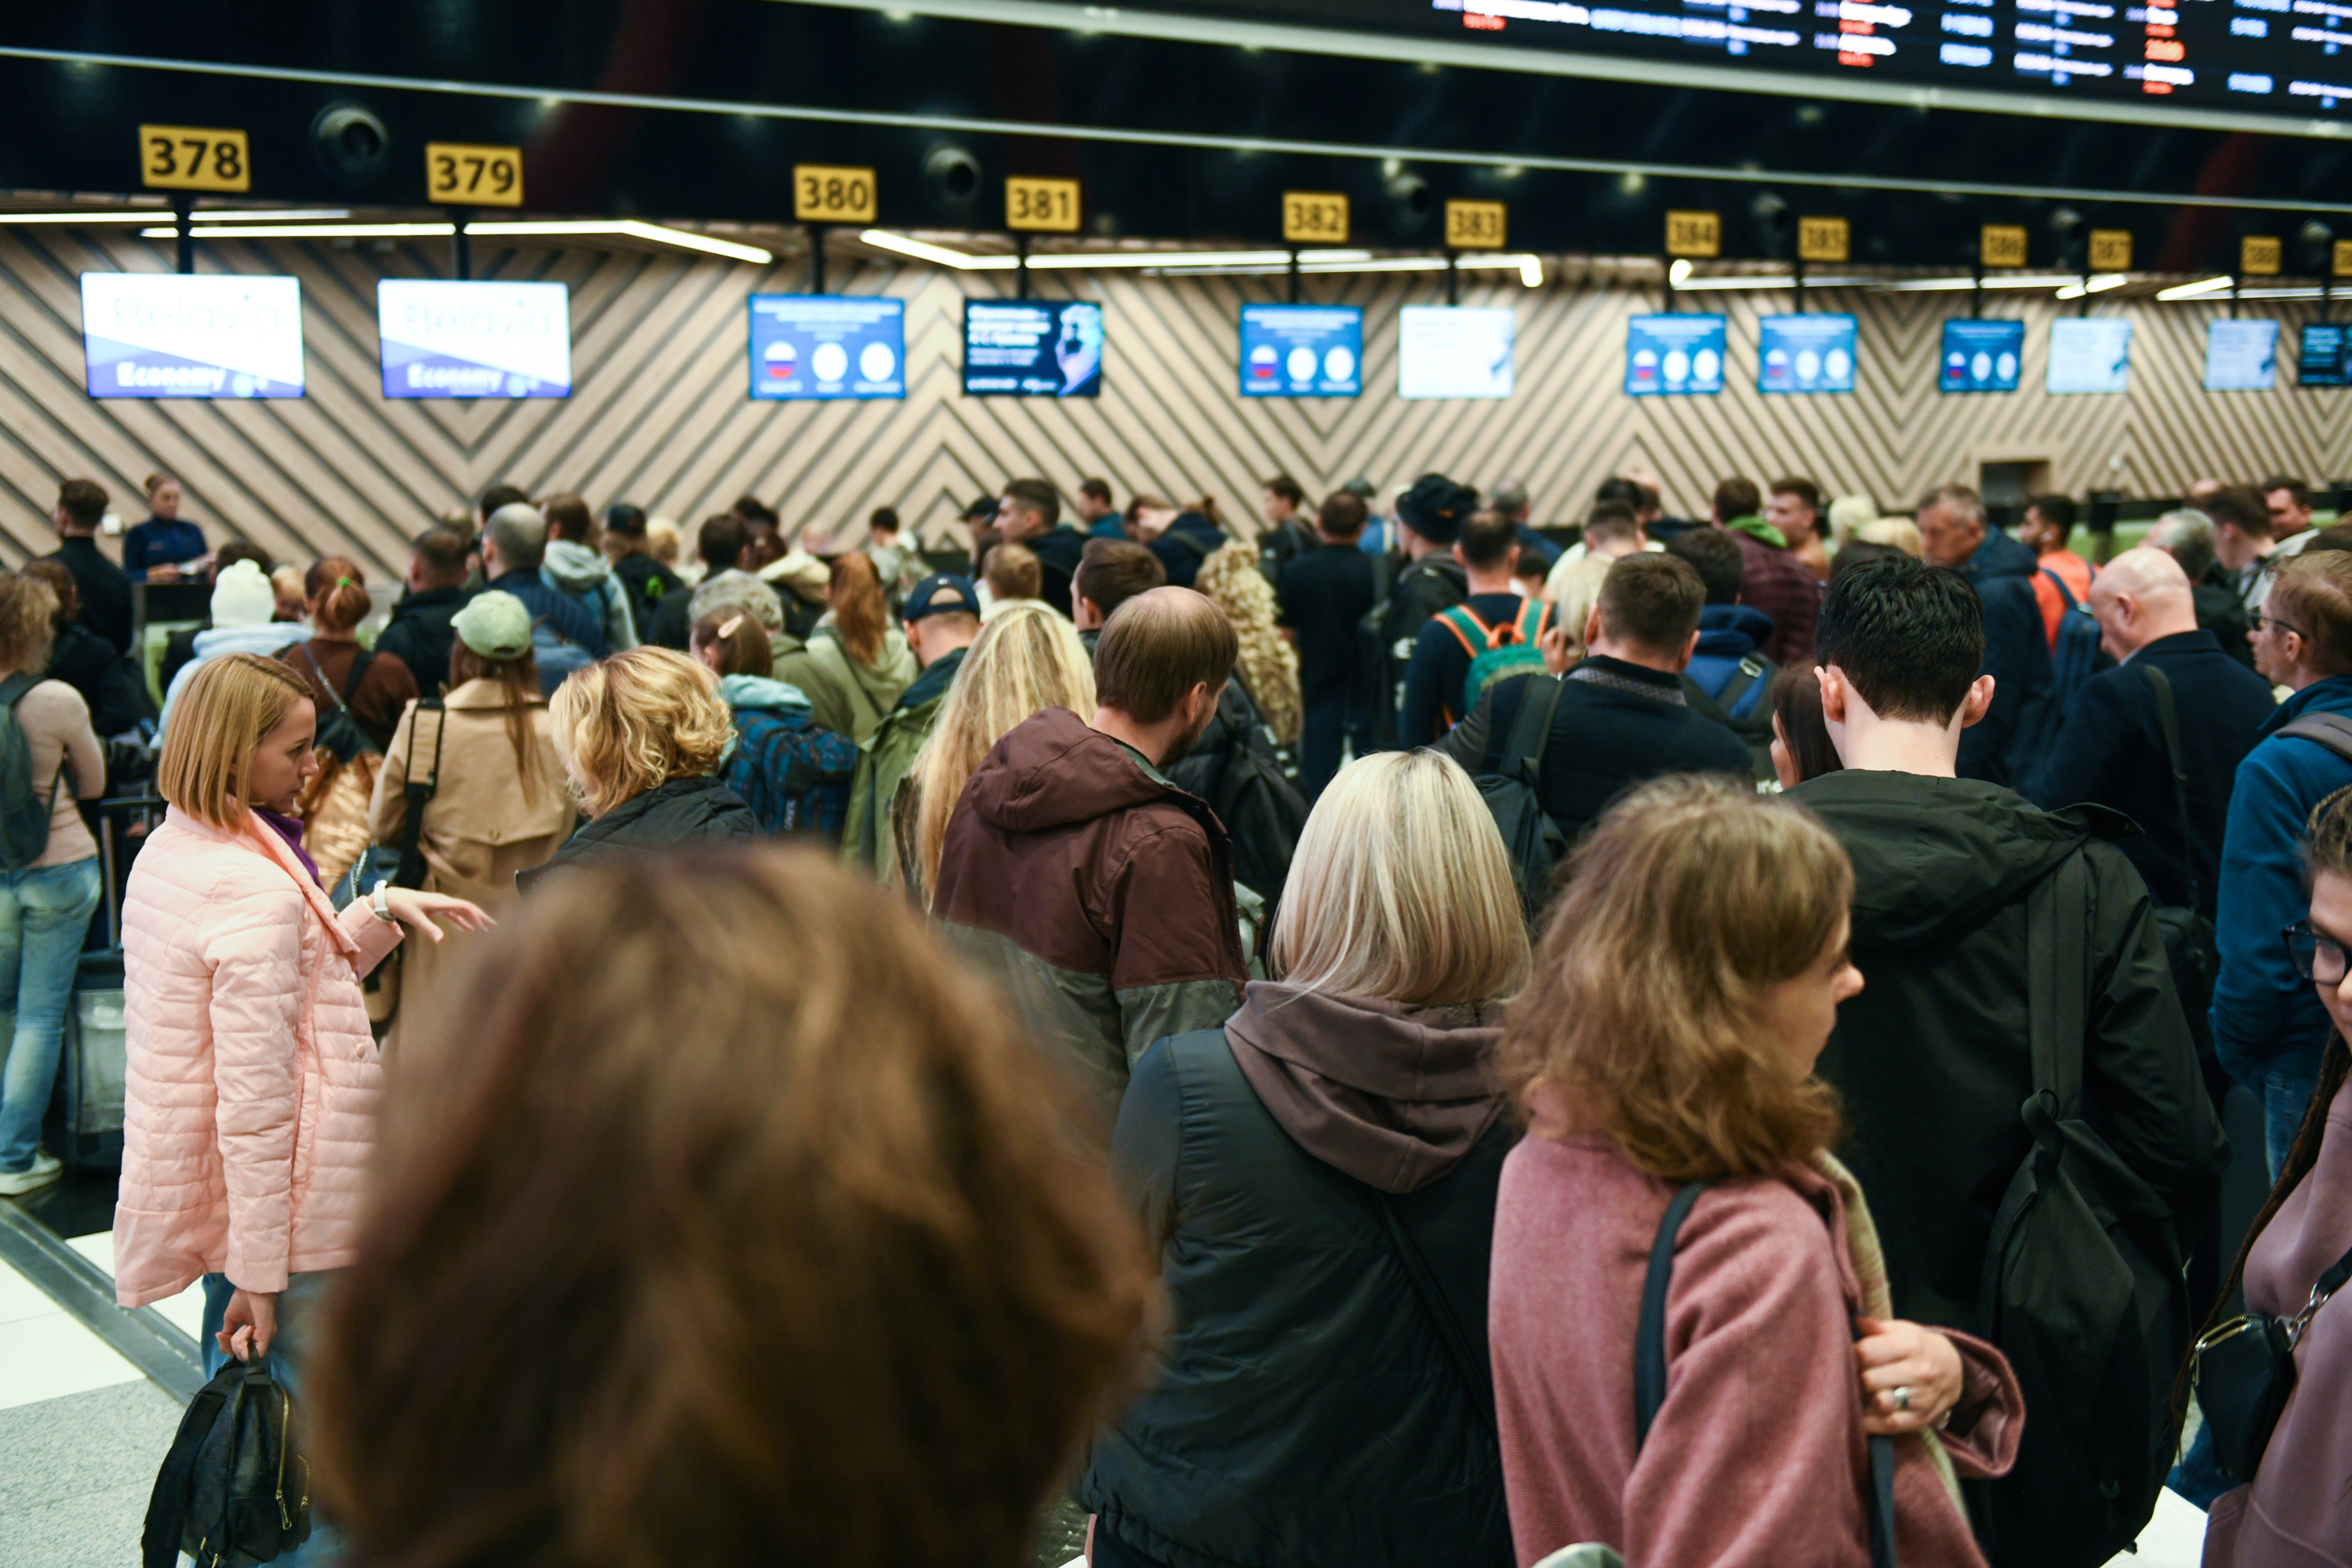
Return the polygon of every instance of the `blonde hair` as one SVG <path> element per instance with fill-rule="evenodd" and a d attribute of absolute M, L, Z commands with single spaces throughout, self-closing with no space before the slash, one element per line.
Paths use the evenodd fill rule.
<path fill-rule="evenodd" d="M 647 519 L 646 534 L 647 552 L 655 560 L 666 565 L 675 565 L 681 552 L 682 536 L 677 523 L 670 519 L 656 517 Z"/>
<path fill-rule="evenodd" d="M 1832 1144 L 1840 1126 L 1834 1092 L 1815 1077 L 1796 1078 L 1764 1039 L 1758 1015 L 1769 991 L 1818 963 L 1848 914 L 1854 883 L 1847 854 L 1831 832 L 1795 802 L 1768 800 L 1727 781 L 1684 777 L 1647 784 L 1609 813 L 1576 855 L 1537 956 L 1533 982 L 1507 1020 L 1496 1067 L 1503 1085 L 1525 1112 L 1539 1089 L 1556 1095 L 1571 1121 L 1606 1131 L 1635 1166 L 1666 1182 L 1767 1175 Z"/>
<path fill-rule="evenodd" d="M 1529 945 L 1518 895 L 1494 819 L 1466 773 L 1442 752 L 1424 751 L 1375 753 L 1344 767 L 1319 798 L 1302 832 L 1286 883 L 1272 956 L 1284 979 L 1317 991 L 1428 1006 L 1463 1005 L 1501 999 L 1517 991 L 1528 976 Z"/>
<path fill-rule="evenodd" d="M 589 817 L 595 818 L 670 779 L 709 775 L 718 771 L 734 734 L 730 715 L 719 695 L 717 678 L 696 660 L 672 650 L 646 645 L 572 672 L 550 701 L 554 740 L 575 795 Z"/>
<path fill-rule="evenodd" d="M 917 794 L 915 828 L 923 900 L 928 908 L 950 818 L 970 776 L 1003 736 L 1037 712 L 1055 706 L 1090 717 L 1097 703 L 1092 666 L 1071 622 L 1039 601 L 1017 601 L 1006 605 L 982 628 L 957 672 L 932 733 L 915 763 L 910 775 Z"/>
<path fill-rule="evenodd" d="M 1883 517 L 1857 525 L 1852 531 L 1852 538 L 1866 543 L 1897 548 L 1916 560 L 1924 556 L 1921 537 L 1916 522 L 1909 519 L 1895 517 Z"/>
<path fill-rule="evenodd" d="M 311 689 L 303 678 L 280 661 L 246 652 L 207 658 L 195 668 L 173 708 L 173 721 L 164 735 L 156 771 L 157 790 L 172 806 L 215 827 L 240 829 L 247 820 L 246 782 L 252 752 L 285 718 L 296 701 L 311 701 Z"/>
<path fill-rule="evenodd" d="M 18 573 L 0 572 L 0 671 L 22 672 L 37 677 L 47 669 L 53 651 L 59 599 L 54 587 L 39 574 L 29 571 Z"/>
<path fill-rule="evenodd" d="M 839 557 L 829 569 L 828 601 L 834 616 L 834 630 L 845 651 L 860 666 L 874 666 L 885 650 L 889 615 L 877 569 L 869 557 L 855 552 Z"/>
<path fill-rule="evenodd" d="M 1236 668 L 1263 721 L 1283 744 L 1297 742 L 1303 726 L 1303 705 L 1297 652 L 1276 627 L 1276 595 L 1259 566 L 1256 552 L 1251 545 L 1234 542 L 1210 554 L 1197 571 L 1195 589 L 1216 604 L 1234 627 L 1239 647 Z"/>

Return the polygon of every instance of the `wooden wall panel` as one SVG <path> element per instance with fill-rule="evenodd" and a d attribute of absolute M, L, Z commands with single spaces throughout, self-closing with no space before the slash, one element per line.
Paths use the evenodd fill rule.
<path fill-rule="evenodd" d="M 1624 319 L 1659 307 L 1655 294 L 1552 287 L 1529 291 L 1504 273 L 1465 289 L 1465 303 L 1513 305 L 1519 319 L 1517 395 L 1506 402 L 1411 402 L 1396 397 L 1397 307 L 1439 298 L 1428 274 L 1312 279 L 1312 298 L 1366 308 L 1365 396 L 1356 400 L 1243 402 L 1235 389 L 1238 307 L 1281 297 L 1280 279 L 1041 274 L 1040 291 L 1101 299 L 1109 315 L 1105 395 L 1090 402 L 964 398 L 960 392 L 961 300 L 1008 291 L 1004 276 L 877 266 L 840 268 L 835 287 L 907 299 L 909 395 L 902 402 L 769 405 L 747 397 L 746 294 L 802 287 L 797 270 L 650 254 L 534 250 L 486 256 L 488 275 L 565 281 L 572 291 L 575 393 L 568 401 L 389 401 L 381 396 L 373 295 L 377 278 L 437 276 L 439 247 L 383 250 L 280 242 L 206 247 L 205 268 L 293 273 L 304 285 L 308 396 L 264 403 L 93 401 L 84 394 L 77 275 L 89 268 L 165 269 L 166 247 L 119 234 L 0 233 L 0 560 L 49 549 L 48 514 L 59 479 L 87 474 L 107 486 L 126 522 L 138 520 L 138 480 L 158 467 L 183 478 L 194 517 L 292 558 L 341 550 L 393 577 L 413 532 L 498 480 L 635 501 L 688 524 L 748 491 L 768 499 L 817 543 L 854 541 L 871 508 L 887 504 L 936 537 L 969 500 L 1017 474 L 1040 473 L 1070 491 L 1089 474 L 1180 501 L 1212 494 L 1234 521 L 1250 517 L 1264 477 L 1286 470 L 1317 493 L 1360 474 L 1387 488 L 1433 468 L 1482 486 L 1524 478 L 1545 521 L 1570 521 L 1602 478 L 1633 468 L 1661 473 L 1673 510 L 1700 512 L 1717 476 L 1810 473 L 1832 493 L 1863 492 L 1891 510 L 1990 461 L 2047 461 L 2057 488 L 2168 497 L 2202 474 L 2249 479 L 2276 468 L 2323 481 L 2352 471 L 2352 391 L 2202 392 L 2204 327 L 2225 305 L 2094 302 L 2136 321 L 2128 394 L 2053 398 L 2041 392 L 2052 300 L 1990 296 L 1992 310 L 2027 321 L 2023 392 L 1944 397 L 1933 386 L 1942 322 L 1960 296 L 1817 291 L 1808 304 L 1858 315 L 1860 392 L 1842 396 L 1765 396 L 1755 391 L 1757 317 L 1790 308 L 1787 294 L 1684 296 L 1730 316 L 1729 387 L 1719 397 L 1631 399 L 1622 395 Z M 2311 306 L 2277 306 L 2286 353 Z"/>

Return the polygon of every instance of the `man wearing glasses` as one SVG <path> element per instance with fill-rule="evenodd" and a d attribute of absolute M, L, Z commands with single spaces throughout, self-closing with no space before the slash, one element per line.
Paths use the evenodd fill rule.
<path fill-rule="evenodd" d="M 2263 1100 L 2268 1170 L 2275 1178 L 2313 1090 L 2330 1024 L 2295 953 L 2279 934 L 2303 916 L 2307 900 L 2304 842 L 2313 811 L 2328 796 L 2352 784 L 2352 553 L 2323 550 L 2296 556 L 2279 566 L 2248 637 L 2259 675 L 2292 692 L 2263 728 L 2263 738 L 2239 768 L 2228 817 L 2219 889 L 2217 936 L 2221 963 L 2210 1020 L 2221 1064 Z"/>

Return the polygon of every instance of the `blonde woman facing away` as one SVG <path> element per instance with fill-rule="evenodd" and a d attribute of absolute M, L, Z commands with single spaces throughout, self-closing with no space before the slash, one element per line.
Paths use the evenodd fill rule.
<path fill-rule="evenodd" d="M 1440 752 L 1381 752 L 1344 767 L 1313 808 L 1293 860 L 1274 947 L 1278 982 L 1255 982 L 1224 1026 L 1160 1039 L 1137 1063 L 1118 1111 L 1112 1158 L 1158 1251 L 1171 1313 L 1161 1381 L 1097 1437 L 1079 1495 L 1091 1512 L 1093 1568 L 1266 1562 L 1304 1568 L 1388 1563 L 1423 1568 L 1494 1568 L 1511 1550 L 1486 1351 L 1488 1254 L 1498 1177 L 1517 1132 L 1486 1072 L 1506 1000 L 1525 982 L 1528 946 L 1505 847 L 1472 780 Z"/>
<path fill-rule="evenodd" d="M 970 776 L 1007 732 L 1041 710 L 1059 707 L 1087 717 L 1097 709 L 1092 663 L 1072 623 L 1040 602 L 1011 605 L 984 625 L 957 674 L 936 726 L 893 805 L 893 830 L 898 845 L 898 865 L 910 898 L 927 909 L 937 876 L 949 822 Z"/>
<path fill-rule="evenodd" d="M 517 880 L 526 890 L 554 867 L 699 841 L 751 838 L 758 829 L 752 811 L 719 777 L 736 733 L 715 674 L 694 659 L 668 648 L 642 646 L 572 673 L 551 699 L 551 736 L 574 798 L 589 821 L 567 840 L 546 866 L 519 873 Z"/>
<path fill-rule="evenodd" d="M 358 1242 L 383 1081 L 360 981 L 401 939 L 404 924 L 438 942 L 437 917 L 466 931 L 488 930 L 490 917 L 470 901 L 426 891 L 385 889 L 336 913 L 299 844 L 299 827 L 288 814 L 319 764 L 313 746 L 316 715 L 304 678 L 276 659 L 231 653 L 195 669 L 161 752 L 155 782 L 170 808 L 131 868 L 123 914 L 128 1045 L 124 1162 L 113 1230 L 117 1300 L 127 1309 L 167 1299 L 201 1279 L 206 1305 L 202 1345 L 208 1376 L 231 1355 L 270 1360 L 274 1377 L 288 1379 L 328 1273 L 350 1262 Z"/>
<path fill-rule="evenodd" d="M 1760 799 L 1743 784 L 1684 778 L 1648 784 L 1604 817 L 1579 852 L 1535 963 L 1535 981 L 1507 1025 L 1497 1070 L 1530 1127 L 1505 1165 L 1493 1241 L 1492 1357 L 1512 1531 L 1522 1566 L 1573 1543 L 1603 1542 L 1642 1568 L 1865 1568 L 1872 1435 L 1895 1437 L 1894 1526 L 1903 1568 L 1982 1568 L 1954 1477 L 1996 1477 L 2014 1461 L 2023 1413 L 2016 1382 L 2000 1352 L 1967 1336 L 1892 1320 L 1882 1252 L 1858 1186 L 1827 1152 L 1840 1131 L 1834 1094 L 1812 1074 L 1843 1002 L 1864 986 L 1847 954 L 1853 872 L 1840 843 L 1801 807 Z M 1634 1343 L 1653 1245 L 1673 1249 L 1664 1314 L 1664 1393 L 1645 1439 L 1636 1437 Z M 1667 1220 L 1694 1183 L 1699 1190 L 1675 1230 Z"/>
<path fill-rule="evenodd" d="M 409 789 L 426 791 L 415 829 L 420 888 L 465 898 L 503 918 L 517 903 L 516 876 L 551 858 L 576 826 L 577 816 L 552 740 L 552 725 L 532 651 L 530 614 L 515 596 L 491 588 L 473 597 L 452 619 L 448 694 L 437 702 L 412 703 L 400 720 L 376 781 L 370 817 L 374 843 L 401 851 L 411 835 Z M 399 955 L 399 1012 L 384 1044 L 388 1052 L 444 999 L 448 965 L 471 939 L 446 949 L 418 948 Z"/>

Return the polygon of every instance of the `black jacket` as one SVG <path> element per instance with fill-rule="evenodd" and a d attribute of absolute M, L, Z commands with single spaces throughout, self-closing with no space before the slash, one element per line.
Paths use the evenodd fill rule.
<path fill-rule="evenodd" d="M 2154 690 L 2145 673 L 2150 667 L 2161 671 L 2172 689 L 2189 802 L 2188 847 L 2193 856 L 2201 910 L 2210 920 L 2215 913 L 2223 836 L 2238 765 L 2252 748 L 2275 705 L 2269 684 L 2225 654 L 2211 634 L 2199 629 L 2147 643 L 2129 662 L 2091 677 L 2069 705 L 2063 726 L 2041 765 L 2025 779 L 2023 794 L 2052 811 L 2084 802 L 2107 806 L 2128 816 L 2143 831 L 2117 846 L 2139 870 L 2158 904 L 2179 906 L 2189 902 L 2183 834 Z"/>
<path fill-rule="evenodd" d="M 1041 596 L 1049 606 L 1067 616 L 1074 613 L 1070 584 L 1084 550 L 1087 536 L 1065 522 L 1047 532 L 1024 542 L 1039 562 L 1041 575 Z"/>
<path fill-rule="evenodd" d="M 46 678 L 63 681 L 84 697 L 94 733 L 102 740 L 131 731 L 146 710 L 125 658 L 102 640 L 77 624 L 70 624 L 58 630 Z"/>
<path fill-rule="evenodd" d="M 1202 563 L 1230 542 L 1202 512 L 1188 511 L 1178 516 L 1160 537 L 1150 542 L 1148 547 L 1160 562 L 1172 586 L 1192 587 Z"/>
<path fill-rule="evenodd" d="M 2032 887 L 2078 848 L 2091 871 L 2090 1026 L 2084 1044 L 2084 1100 L 2117 1156 L 2171 1207 L 2185 1255 L 2211 1215 L 2229 1148 L 2207 1096 L 2146 887 L 2108 838 L 2128 826 L 2098 807 L 2048 814 L 2009 790 L 1977 781 L 1848 769 L 1805 781 L 1788 796 L 1814 811 L 1847 847 L 1856 876 L 1850 941 L 1865 988 L 1845 1003 L 1817 1071 L 1840 1091 L 1849 1132 L 1843 1153 L 1877 1218 L 1897 1317 L 1985 1335 L 1979 1311 L 1981 1273 L 1993 1213 L 2032 1141 L 2019 1114 L 2032 1092 L 2025 905 Z"/>
<path fill-rule="evenodd" d="M 1486 1366 L 1487 1263 L 1501 1164 L 1514 1139 L 1507 1119 L 1495 1122 L 1450 1172 L 1409 1192 L 1389 1196 L 1308 1152 L 1277 1122 L 1238 1065 L 1223 1030 L 1163 1039 L 1139 1061 L 1121 1105 L 1113 1156 L 1158 1248 L 1174 1320 L 1153 1387 L 1097 1436 L 1078 1494 L 1103 1531 L 1171 1568 L 1505 1568 L 1512 1560 L 1496 1442 L 1390 1237 L 1380 1205 L 1387 1202 L 1418 1247 L 1478 1366 Z"/>
<path fill-rule="evenodd" d="M 647 632 L 654 621 L 658 605 L 671 594 L 684 590 L 684 583 L 671 569 L 642 552 L 626 554 L 613 563 L 614 575 L 621 581 L 629 598 L 634 626 L 639 628 L 641 640 L 653 641 Z"/>
<path fill-rule="evenodd" d="M 2047 634 L 2031 577 L 2005 574 L 1976 576 L 1974 583 L 1981 603 L 1986 646 L 1979 674 L 1995 678 L 1994 699 L 1982 721 L 1962 732 L 1958 765 L 1959 776 L 2013 786 L 2042 755 L 2059 715 L 2053 710 L 2053 669 Z"/>
<path fill-rule="evenodd" d="M 376 642 L 375 652 L 394 654 L 411 671 L 420 694 L 438 695 L 448 682 L 449 656 L 457 636 L 450 623 L 468 597 L 463 589 L 452 587 L 406 593 L 395 605 L 390 620 Z"/>
<path fill-rule="evenodd" d="M 1728 729 L 1685 705 L 1680 678 L 1597 654 L 1580 663 L 1564 679 L 1538 780 L 1538 798 L 1544 809 L 1571 839 L 1580 835 L 1621 794 L 1635 784 L 1672 773 L 1715 773 L 1749 781 L 1752 764 L 1747 745 Z M 1436 746 L 1475 776 L 1486 769 L 1490 738 L 1498 752 L 1518 707 L 1540 676 L 1499 682 L 1482 696 L 1479 706 Z"/>
<path fill-rule="evenodd" d="M 2235 589 L 2222 583 L 2210 582 L 2195 584 L 2191 593 L 2199 627 L 2212 634 L 2224 652 L 2250 671 L 2254 668 L 2249 638 L 2250 622 L 2242 599 Z"/>
<path fill-rule="evenodd" d="M 563 866 L 602 863 L 632 852 L 656 851 L 712 841 L 750 840 L 758 835 L 757 820 L 748 805 L 716 776 L 675 778 L 629 799 L 601 816 L 583 825 L 545 866 L 518 873 L 518 886 L 527 891 L 547 873 Z"/>
<path fill-rule="evenodd" d="M 63 563 L 75 578 L 80 602 L 79 624 L 123 653 L 131 651 L 133 626 L 133 605 L 131 581 L 122 570 L 100 552 L 94 540 L 87 536 L 68 536 L 51 558 Z"/>

